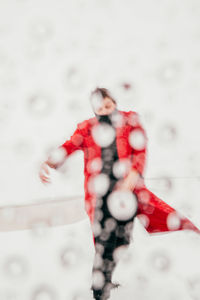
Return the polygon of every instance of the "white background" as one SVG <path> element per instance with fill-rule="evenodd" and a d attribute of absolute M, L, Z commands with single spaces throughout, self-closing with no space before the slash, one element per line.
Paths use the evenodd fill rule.
<path fill-rule="evenodd" d="M 200 4 L 198 0 L 147 0 L 127 0 L 123 1 L 111 0 L 59 0 L 55 1 L 51 0 L 0 0 L 0 162 L 0 206 L 9 205 L 35 203 L 45 199 L 57 199 L 64 196 L 80 195 L 80 199 L 84 199 L 83 180 L 83 154 L 77 151 L 66 163 L 66 172 L 52 172 L 52 185 L 44 186 L 40 181 L 38 175 L 40 165 L 46 158 L 49 150 L 65 142 L 75 130 L 77 123 L 94 116 L 89 101 L 90 92 L 97 86 L 108 88 L 117 101 L 119 109 L 138 111 L 149 139 L 147 163 L 144 175 L 147 187 L 159 197 L 191 218 L 196 224 L 200 225 L 199 183 L 200 169 L 199 102 L 200 56 Z M 139 223 L 135 230 L 135 246 L 131 248 L 133 257 L 137 257 L 129 267 L 131 273 L 127 273 L 127 267 L 119 269 L 120 278 L 128 287 L 117 292 L 114 299 L 135 297 L 140 299 L 193 299 L 194 293 L 200 294 L 199 252 L 200 248 L 199 236 L 184 232 L 148 238 Z M 62 241 L 58 237 L 65 233 L 65 243 L 69 242 L 68 236 L 72 226 L 84 248 L 89 249 L 85 272 L 91 268 L 93 248 L 89 223 L 84 221 L 73 225 L 69 225 L 52 229 L 52 239 L 41 238 L 42 247 L 37 238 L 32 240 L 30 231 L 6 233 L 0 233 L 2 265 L 8 254 L 20 253 L 28 258 L 31 265 L 30 270 L 36 276 L 12 280 L 2 273 L 0 287 L 1 299 L 31 299 L 33 291 L 41 283 L 46 282 L 57 290 L 59 299 L 71 299 L 70 292 L 75 281 L 84 285 L 83 274 L 77 281 L 77 276 L 62 273 L 49 249 L 60 249 Z M 152 251 L 165 251 L 171 260 L 171 268 L 166 272 L 156 273 L 148 259 Z M 171 177 L 171 188 L 167 189 L 167 182 L 161 177 Z M 36 300 L 56 299 L 44 295 Z M 128 90 L 123 87 L 125 82 L 132 86 Z M 188 284 L 196 279 L 198 283 Z"/>

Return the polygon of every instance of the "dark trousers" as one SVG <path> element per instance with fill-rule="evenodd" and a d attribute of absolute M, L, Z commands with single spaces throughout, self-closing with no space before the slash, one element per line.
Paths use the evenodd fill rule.
<path fill-rule="evenodd" d="M 92 272 L 93 278 L 93 283 L 92 287 L 94 298 L 100 300 L 104 300 L 108 299 L 110 295 L 110 291 L 113 286 L 111 279 L 114 270 L 117 263 L 117 252 L 120 247 L 129 245 L 133 226 L 133 222 L 136 215 L 137 211 L 135 213 L 130 219 L 126 220 L 120 221 L 114 218 L 110 213 L 108 209 L 107 203 L 107 199 L 110 192 L 108 192 L 103 198 L 97 199 L 97 203 L 95 211 L 95 222 L 97 226 L 101 225 L 101 230 L 99 230 L 100 233 L 95 236 L 95 256 L 93 268 Z"/>

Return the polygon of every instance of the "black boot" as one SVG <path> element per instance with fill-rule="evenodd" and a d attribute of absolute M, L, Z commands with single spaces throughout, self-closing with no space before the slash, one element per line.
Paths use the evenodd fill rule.
<path fill-rule="evenodd" d="M 93 291 L 93 295 L 94 299 L 99 300 L 103 299 L 101 298 L 102 294 L 102 290 L 98 290 L 92 289 Z"/>

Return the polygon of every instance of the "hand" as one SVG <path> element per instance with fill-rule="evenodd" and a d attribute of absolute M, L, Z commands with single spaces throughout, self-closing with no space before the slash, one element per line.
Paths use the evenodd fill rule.
<path fill-rule="evenodd" d="M 140 174 L 136 171 L 138 170 L 132 169 L 131 169 L 127 176 L 123 179 L 118 182 L 116 186 L 116 189 L 130 190 L 133 191 L 140 176 Z"/>
<path fill-rule="evenodd" d="M 49 176 L 49 172 L 50 173 L 48 168 L 50 167 L 54 167 L 52 166 L 47 162 L 49 161 L 47 161 L 42 164 L 39 172 L 39 176 L 42 182 L 45 183 L 51 183 Z"/>
<path fill-rule="evenodd" d="M 59 149 L 54 149 L 54 151 L 52 151 L 47 160 L 42 164 L 39 172 L 39 176 L 42 182 L 45 183 L 49 183 L 51 182 L 49 176 L 49 171 L 48 167 L 55 169 L 59 168 L 64 163 L 66 154 L 65 150 L 62 148 L 57 148 Z"/>

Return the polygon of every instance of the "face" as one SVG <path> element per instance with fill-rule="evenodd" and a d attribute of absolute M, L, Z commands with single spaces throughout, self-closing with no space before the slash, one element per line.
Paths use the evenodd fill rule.
<path fill-rule="evenodd" d="M 97 99 L 93 99 L 92 102 L 93 109 L 96 114 L 101 115 L 106 115 L 112 113 L 112 111 L 116 108 L 116 104 L 108 97 L 104 97 L 106 98 Z"/>

